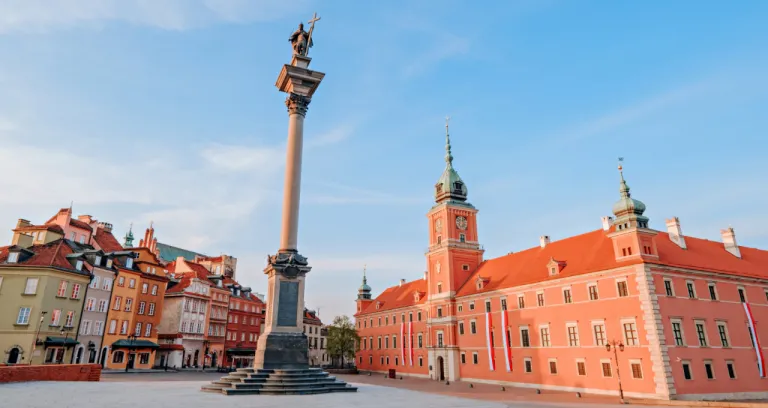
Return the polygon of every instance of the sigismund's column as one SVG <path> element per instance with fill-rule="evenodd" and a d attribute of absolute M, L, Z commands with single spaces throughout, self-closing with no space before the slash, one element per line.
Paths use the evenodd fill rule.
<path fill-rule="evenodd" d="M 276 83 L 277 89 L 288 94 L 285 102 L 289 113 L 288 135 L 280 248 L 276 255 L 269 255 L 264 273 L 268 275 L 267 308 L 264 331 L 258 341 L 254 364 L 256 369 L 304 369 L 309 367 L 307 337 L 303 331 L 304 294 L 305 276 L 311 269 L 306 258 L 299 254 L 297 247 L 304 120 L 313 94 L 326 74 L 307 69 L 311 60 L 307 54 L 312 42 L 314 23 L 320 19 L 314 14 L 309 32 L 304 31 L 302 23 L 290 38 L 294 51 L 291 63 L 284 65 Z"/>

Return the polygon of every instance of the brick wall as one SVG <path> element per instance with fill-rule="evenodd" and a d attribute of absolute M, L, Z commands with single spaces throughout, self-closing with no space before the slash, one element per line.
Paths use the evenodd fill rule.
<path fill-rule="evenodd" d="M 97 364 L 63 364 L 61 365 L 26 365 L 4 366 L 0 365 L 0 383 L 15 382 L 38 381 L 100 381 L 101 370 L 101 366 Z"/>

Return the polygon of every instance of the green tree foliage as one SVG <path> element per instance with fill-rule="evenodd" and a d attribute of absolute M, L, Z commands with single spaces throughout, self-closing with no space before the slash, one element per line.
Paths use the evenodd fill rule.
<path fill-rule="evenodd" d="M 328 327 L 327 342 L 327 351 L 334 363 L 339 362 L 343 363 L 345 359 L 349 361 L 354 361 L 356 352 L 359 345 L 359 338 L 354 324 L 348 316 L 336 316 L 332 324 Z"/>

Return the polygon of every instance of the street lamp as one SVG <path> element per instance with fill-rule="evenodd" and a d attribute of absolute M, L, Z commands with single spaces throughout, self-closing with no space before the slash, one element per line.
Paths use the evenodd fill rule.
<path fill-rule="evenodd" d="M 620 401 L 623 405 L 625 403 L 624 399 L 624 395 L 621 382 L 620 372 L 618 360 L 618 352 L 623 352 L 625 347 L 623 343 L 613 340 L 606 343 L 606 350 L 609 352 L 613 351 L 617 377 L 619 390 Z"/>
<path fill-rule="evenodd" d="M 129 341 L 129 353 L 127 357 L 125 371 L 127 373 L 129 369 L 129 365 L 131 353 L 132 350 L 133 352 L 135 341 L 138 335 L 134 334 L 131 334 L 126 337 Z"/>
<path fill-rule="evenodd" d="M 65 339 L 63 343 L 63 351 L 62 356 L 59 362 L 59 364 L 63 364 L 63 361 L 65 357 L 66 353 L 68 337 L 69 332 L 70 328 L 66 327 L 63 325 L 60 330 L 60 334 L 61 336 L 65 336 Z"/>
<path fill-rule="evenodd" d="M 41 311 L 41 314 L 35 338 L 34 337 L 32 345 L 30 349 L 31 350 L 29 358 L 29 365 L 32 365 L 32 361 L 34 352 L 36 348 L 37 343 L 39 339 L 39 335 L 41 327 L 44 321 L 47 311 Z"/>

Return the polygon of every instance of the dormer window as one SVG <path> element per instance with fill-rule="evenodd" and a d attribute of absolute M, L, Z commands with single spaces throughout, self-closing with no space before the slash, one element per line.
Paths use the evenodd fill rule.
<path fill-rule="evenodd" d="M 125 267 L 128 269 L 132 269 L 133 265 L 133 259 L 129 257 L 129 258 L 126 259 L 126 262 Z"/>
<path fill-rule="evenodd" d="M 106 267 L 108 268 L 112 268 L 113 264 L 113 260 L 110 258 L 107 259 Z"/>
<path fill-rule="evenodd" d="M 413 295 L 414 297 L 414 301 L 417 302 L 420 300 L 420 294 L 417 290 L 416 293 L 415 291 Z"/>
<path fill-rule="evenodd" d="M 376 309 L 379 310 L 381 306 L 381 302 L 377 301 L 376 305 Z"/>
<path fill-rule="evenodd" d="M 80 238 L 79 243 L 81 244 L 85 244 L 85 239 L 86 239 L 85 235 L 81 235 Z"/>
<path fill-rule="evenodd" d="M 10 252 L 7 259 L 7 263 L 17 263 L 19 258 L 19 253 L 17 252 Z"/>
<path fill-rule="evenodd" d="M 490 280 L 487 278 L 483 278 L 485 277 L 478 276 L 477 280 L 476 281 L 476 286 L 477 290 L 479 290 L 483 289 L 488 282 Z"/>
<path fill-rule="evenodd" d="M 463 185 L 464 184 L 460 181 L 456 181 L 455 183 L 454 181 L 454 190 L 457 192 L 461 192 Z"/>
<path fill-rule="evenodd" d="M 439 195 L 441 193 L 442 187 L 442 183 L 437 183 L 435 186 L 436 190 L 436 194 Z"/>
<path fill-rule="evenodd" d="M 101 256 L 96 256 L 94 262 L 94 266 L 100 266 L 101 264 L 101 260 L 102 260 Z"/>
<path fill-rule="evenodd" d="M 554 276 L 559 275 L 559 274 L 567 265 L 568 264 L 564 261 L 560 261 L 556 260 L 553 258 L 551 258 L 546 267 L 547 267 L 548 275 L 550 276 Z"/>
<path fill-rule="evenodd" d="M 83 261 L 81 260 L 77 260 L 75 265 L 75 269 L 79 271 L 81 271 L 83 267 Z"/>

